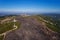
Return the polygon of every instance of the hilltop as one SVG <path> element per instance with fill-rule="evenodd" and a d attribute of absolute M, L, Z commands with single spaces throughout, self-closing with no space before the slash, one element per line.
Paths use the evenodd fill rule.
<path fill-rule="evenodd" d="M 50 21 L 46 21 L 46 19 L 44 19 L 44 17 L 41 16 L 25 16 L 24 18 L 23 16 L 16 16 L 16 18 L 15 18 L 19 23 L 22 23 L 19 25 L 19 28 L 17 30 L 12 31 L 10 33 L 7 33 L 5 37 L 4 40 L 60 40 L 60 33 L 59 33 L 60 31 L 59 31 L 55 28 L 55 24 L 52 23 Z M 48 26 L 47 24 L 49 24 Z M 53 27 L 51 28 L 51 27 Z M 57 27 L 57 28 L 59 28 Z M 53 29 L 52 29 L 53 28 Z M 56 29 L 56 30 L 55 30 Z"/>

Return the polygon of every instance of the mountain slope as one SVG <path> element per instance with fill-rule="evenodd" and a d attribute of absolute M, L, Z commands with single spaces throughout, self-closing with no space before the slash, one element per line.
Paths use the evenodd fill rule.
<path fill-rule="evenodd" d="M 58 33 L 54 32 L 48 28 L 47 27 L 43 21 L 39 21 L 35 16 L 23 17 L 19 16 L 15 19 L 22 24 L 20 25 L 19 29 L 16 30 L 6 34 L 5 38 L 3 39 L 6 40 L 60 40 L 59 35 Z"/>

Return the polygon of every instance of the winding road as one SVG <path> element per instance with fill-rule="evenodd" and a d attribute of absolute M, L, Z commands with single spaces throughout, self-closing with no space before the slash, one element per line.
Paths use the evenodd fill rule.
<path fill-rule="evenodd" d="M 13 27 L 15 27 L 11 30 L 5 32 L 1 34 L 0 35 L 1 36 L 3 36 L 4 34 L 4 36 L 3 40 L 5 39 L 6 34 L 12 31 L 17 29 L 17 25 L 16 27 L 15 23 Z M 13 22 L 17 22 L 15 20 L 15 18 Z"/>

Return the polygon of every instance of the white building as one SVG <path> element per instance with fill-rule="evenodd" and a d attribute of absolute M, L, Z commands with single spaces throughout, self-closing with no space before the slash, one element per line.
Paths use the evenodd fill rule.
<path fill-rule="evenodd" d="M 13 21 L 16 22 L 15 18 Z"/>

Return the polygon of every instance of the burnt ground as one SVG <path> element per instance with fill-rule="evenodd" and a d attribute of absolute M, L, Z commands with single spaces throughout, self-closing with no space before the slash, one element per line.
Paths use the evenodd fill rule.
<path fill-rule="evenodd" d="M 17 20 L 21 23 L 20 28 L 16 30 L 6 34 L 5 38 L 3 39 L 6 40 L 60 40 L 60 35 L 57 33 L 49 31 L 49 29 L 42 23 L 44 22 L 39 22 L 36 18 L 30 17 L 25 17 L 27 18 L 23 17 L 17 17 L 16 20 Z"/>

